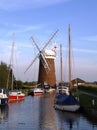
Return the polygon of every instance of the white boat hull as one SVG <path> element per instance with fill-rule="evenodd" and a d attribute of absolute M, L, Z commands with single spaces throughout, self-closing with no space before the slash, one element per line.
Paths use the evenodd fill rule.
<path fill-rule="evenodd" d="M 9 104 L 8 103 L 8 93 L 6 89 L 2 88 L 0 88 L 0 106 L 5 105 Z"/>
<path fill-rule="evenodd" d="M 28 95 L 35 96 L 40 96 L 44 94 L 44 90 L 40 88 L 36 88 L 32 90 L 28 93 Z"/>
<path fill-rule="evenodd" d="M 80 105 L 61 105 L 55 104 L 54 107 L 56 109 L 63 111 L 76 112 L 78 109 L 79 111 Z"/>

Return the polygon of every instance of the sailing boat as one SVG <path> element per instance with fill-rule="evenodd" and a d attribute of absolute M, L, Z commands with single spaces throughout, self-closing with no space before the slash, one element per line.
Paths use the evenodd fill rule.
<path fill-rule="evenodd" d="M 36 88 L 31 89 L 28 93 L 28 95 L 35 96 L 42 96 L 44 94 L 44 90 L 40 87 L 38 87 L 42 84 L 38 84 L 34 87 Z"/>
<path fill-rule="evenodd" d="M 9 91 L 9 102 L 17 101 L 24 100 L 25 96 L 25 94 L 18 90 L 13 90 L 13 80 L 14 78 L 12 69 L 10 67 L 10 69 L 12 76 L 12 80 L 11 91 Z M 14 43 L 13 41 L 12 48 L 11 57 L 10 61 L 10 65 L 12 68 L 13 58 L 14 44 Z M 9 78 L 9 76 L 7 77 Z M 9 80 L 10 79 L 8 79 L 8 80 Z M 8 84 L 8 83 L 7 82 L 7 84 Z"/>
<path fill-rule="evenodd" d="M 0 88 L 0 106 L 3 106 L 8 104 L 8 92 L 5 88 L 1 87 Z"/>
<path fill-rule="evenodd" d="M 71 62 L 71 49 L 70 34 L 70 24 L 69 27 L 68 31 L 69 35 L 69 61 L 68 59 L 69 63 L 69 92 L 68 90 L 66 94 L 66 91 L 65 94 L 62 90 L 62 86 L 61 88 L 61 92 L 60 89 L 57 88 L 57 92 L 55 96 L 54 104 L 54 108 L 57 109 L 64 111 L 74 112 L 78 110 L 80 107 L 79 103 L 78 102 L 72 94 L 71 92 L 72 86 L 71 77 L 72 71 L 71 67 L 72 69 Z"/>

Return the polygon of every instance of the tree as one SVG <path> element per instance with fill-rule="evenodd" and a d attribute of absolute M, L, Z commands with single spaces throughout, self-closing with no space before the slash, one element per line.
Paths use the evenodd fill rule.
<path fill-rule="evenodd" d="M 0 65 L 0 87 L 5 87 L 3 88 L 11 89 L 12 83 L 12 74 L 13 72 L 10 66 L 7 66 L 7 64 L 3 62 L 1 62 Z M 13 74 L 13 83 L 15 80 L 15 78 Z"/>
<path fill-rule="evenodd" d="M 22 81 L 18 80 L 17 82 L 16 80 L 17 87 L 18 89 L 22 89 L 23 85 Z"/>
<path fill-rule="evenodd" d="M 6 63 L 1 62 L 0 67 L 0 87 L 5 87 L 6 88 L 7 79 L 8 73 L 8 68 Z"/>

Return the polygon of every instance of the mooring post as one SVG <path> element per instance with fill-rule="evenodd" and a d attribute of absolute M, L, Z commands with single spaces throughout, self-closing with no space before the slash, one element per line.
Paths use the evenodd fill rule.
<path fill-rule="evenodd" d="M 95 103 L 95 100 L 93 98 L 92 100 L 92 104 L 94 107 Z"/>

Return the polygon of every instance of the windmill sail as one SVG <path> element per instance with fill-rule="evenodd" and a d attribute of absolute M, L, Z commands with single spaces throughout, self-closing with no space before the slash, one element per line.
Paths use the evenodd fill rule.
<path fill-rule="evenodd" d="M 24 73 L 26 73 L 36 60 L 39 56 L 39 54 L 38 54 L 31 63 L 27 68 Z"/>
<path fill-rule="evenodd" d="M 50 71 L 50 68 L 48 63 L 46 59 L 44 54 L 42 53 L 40 53 L 40 59 L 47 73 Z"/>
<path fill-rule="evenodd" d="M 33 42 L 38 50 L 40 54 L 39 53 L 39 58 L 41 61 L 47 73 L 50 71 L 50 68 L 48 63 L 46 59 L 44 53 L 43 55 L 43 51 L 41 51 L 34 39 L 35 38 L 31 37 L 33 41 Z"/>
<path fill-rule="evenodd" d="M 51 41 L 57 33 L 59 31 L 58 28 L 48 41 L 43 48 L 42 51 L 46 48 Z"/>

